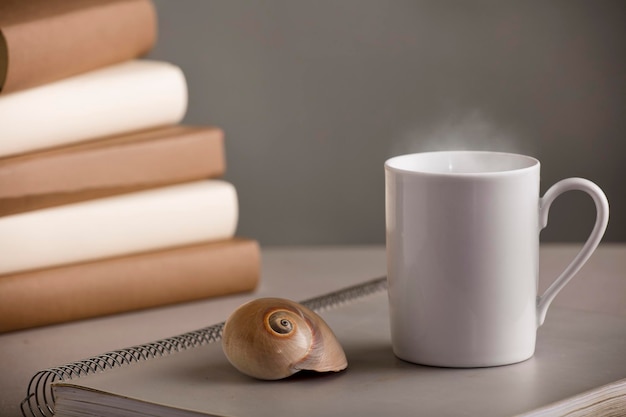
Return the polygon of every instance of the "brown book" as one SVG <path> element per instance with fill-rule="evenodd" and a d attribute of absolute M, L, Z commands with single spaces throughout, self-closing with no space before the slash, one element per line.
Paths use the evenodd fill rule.
<path fill-rule="evenodd" d="M 0 216 L 12 214 L 167 185 L 222 176 L 225 170 L 225 155 L 222 130 L 212 127 L 171 126 L 162 128 L 128 134 L 15 157 L 0 158 Z"/>
<path fill-rule="evenodd" d="M 232 240 L 189 246 L 62 267 L 0 277 L 0 333 L 39 326 L 129 311 L 253 290 L 258 284 L 260 272 L 260 249 L 257 241 L 239 238 Z"/>
<path fill-rule="evenodd" d="M 4 94 L 33 87 L 141 56 L 149 51 L 155 43 L 157 22 L 155 8 L 150 0 L 1 0 L 0 5 L 0 93 Z"/>

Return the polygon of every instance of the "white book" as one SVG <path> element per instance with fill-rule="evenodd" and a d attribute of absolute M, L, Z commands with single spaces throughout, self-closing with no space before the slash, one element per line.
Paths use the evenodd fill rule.
<path fill-rule="evenodd" d="M 238 202 L 234 185 L 221 180 L 204 180 L 194 182 L 78 203 L 8 216 L 0 218 L 0 275 L 79 262 L 172 247 L 232 238 L 235 234 L 238 216 Z"/>
<path fill-rule="evenodd" d="M 180 68 L 167 62 L 144 60 L 132 60 L 52 83 L 0 97 L 0 157 L 24 153 L 131 131 L 181 122 L 187 107 L 187 88 L 185 78 Z"/>

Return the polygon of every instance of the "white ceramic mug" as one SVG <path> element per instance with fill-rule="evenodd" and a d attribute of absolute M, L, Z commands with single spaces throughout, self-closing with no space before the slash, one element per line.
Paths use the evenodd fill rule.
<path fill-rule="evenodd" d="M 579 178 L 569 178 L 556 183 L 540 198 L 539 192 L 540 162 L 529 156 L 496 152 L 448 151 L 401 155 L 385 162 L 386 198 L 387 260 L 392 345 L 394 352 L 401 359 L 420 364 L 449 367 L 478 367 L 504 365 L 526 360 L 534 354 L 537 328 L 543 323 L 548 307 L 556 295 L 588 259 L 602 238 L 608 222 L 608 202 L 602 190 L 592 182 Z M 539 244 L 539 232 L 546 226 L 550 206 L 557 196 L 569 190 L 580 190 L 589 194 L 595 202 L 597 213 L 594 229 L 579 254 L 542 296 L 537 296 Z"/>

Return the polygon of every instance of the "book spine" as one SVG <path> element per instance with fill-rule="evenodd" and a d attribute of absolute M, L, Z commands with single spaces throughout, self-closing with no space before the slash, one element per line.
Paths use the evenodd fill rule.
<path fill-rule="evenodd" d="M 0 37 L 4 38 L 4 52 L 0 58 L 0 86 L 0 93 L 7 94 L 41 85 L 139 57 L 149 51 L 156 41 L 157 21 L 154 5 L 148 0 L 85 1 L 81 0 L 49 0 L 32 6 L 26 1 L 14 1 L 0 11 Z"/>
<path fill-rule="evenodd" d="M 217 178 L 225 173 L 225 154 L 222 130 L 214 127 L 171 126 L 137 133 L 124 135 L 21 156 L 0 159 L 0 217 L 13 214 L 135 191 L 208 178 Z"/>
<path fill-rule="evenodd" d="M 253 290 L 258 283 L 260 268 L 260 252 L 258 243 L 248 239 L 229 240 L 122 257 L 0 277 L 0 332 L 4 332 L 75 320 L 236 293 Z"/>
<path fill-rule="evenodd" d="M 185 114 L 187 103 L 187 92 L 185 78 L 180 68 L 165 62 L 142 60 L 134 60 L 31 89 L 0 97 L 0 157 L 30 152 L 78 142 L 180 122 Z"/>
<path fill-rule="evenodd" d="M 135 253 L 177 246 L 233 238 L 237 223 L 238 211 L 236 191 L 232 185 L 222 180 L 207 180 L 166 187 L 8 216 L 0 218 L 0 275 Z"/>

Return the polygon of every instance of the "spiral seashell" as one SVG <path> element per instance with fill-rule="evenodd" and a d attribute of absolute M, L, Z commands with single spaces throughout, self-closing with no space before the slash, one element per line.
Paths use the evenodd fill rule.
<path fill-rule="evenodd" d="M 277 298 L 262 298 L 245 303 L 232 313 L 225 323 L 222 338 L 222 347 L 230 363 L 241 372 L 258 379 L 273 380 L 287 377 L 301 370 L 311 370 L 319 372 L 340 371 L 347 367 L 347 361 L 344 351 L 332 331 L 322 318 L 308 308 L 289 300 Z"/>

